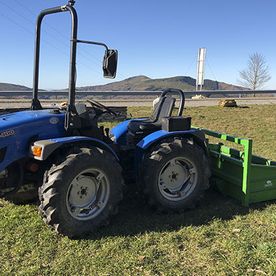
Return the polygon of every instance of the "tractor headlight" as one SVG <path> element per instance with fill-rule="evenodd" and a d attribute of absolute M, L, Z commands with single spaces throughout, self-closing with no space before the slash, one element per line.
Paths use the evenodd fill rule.
<path fill-rule="evenodd" d="M 41 157 L 42 155 L 42 147 L 40 146 L 32 146 L 31 149 L 33 156 L 37 157 Z"/>

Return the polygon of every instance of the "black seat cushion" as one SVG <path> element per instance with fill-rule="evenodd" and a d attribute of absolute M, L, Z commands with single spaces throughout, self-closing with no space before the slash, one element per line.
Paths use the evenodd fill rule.
<path fill-rule="evenodd" d="M 128 130 L 132 132 L 132 133 L 136 133 L 148 131 L 156 131 L 161 129 L 161 124 L 157 124 L 145 121 L 139 121 L 135 120 L 130 122 L 128 126 Z"/>

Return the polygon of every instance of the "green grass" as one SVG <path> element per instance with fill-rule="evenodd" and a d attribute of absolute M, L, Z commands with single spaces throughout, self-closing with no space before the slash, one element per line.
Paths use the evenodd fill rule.
<path fill-rule="evenodd" d="M 220 195 L 213 191 L 209 191 L 203 201 L 197 209 L 180 214 L 158 214 L 148 209 L 137 195 L 132 193 L 127 193 L 126 198 L 122 204 L 119 215 L 115 217 L 110 225 L 100 230 L 95 234 L 81 240 L 72 240 L 58 235 L 45 226 L 38 214 L 35 205 L 17 206 L 2 200 L 0 202 L 0 275 L 12 274 L 33 275 L 131 275 L 276 275 L 276 201 L 253 205 L 249 208 L 242 207 L 234 200 Z M 276 160 L 276 110 L 275 106 L 251 106 L 247 108 L 223 109 L 215 107 L 201 108 L 188 108 L 185 113 L 192 116 L 194 125 L 200 126 L 241 136 L 254 138 L 254 153 Z M 130 108 L 132 116 L 143 116 L 149 114 L 150 110 L 146 108 Z"/>

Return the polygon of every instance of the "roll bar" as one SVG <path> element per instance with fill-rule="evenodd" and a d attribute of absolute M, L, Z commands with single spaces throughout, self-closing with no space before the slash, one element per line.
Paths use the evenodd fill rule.
<path fill-rule="evenodd" d="M 37 19 L 36 29 L 35 48 L 34 64 L 33 83 L 33 92 L 32 109 L 35 110 L 43 109 L 38 98 L 39 75 L 40 55 L 41 33 L 41 28 L 42 22 L 45 16 L 58 13 L 65 12 L 70 12 L 71 16 L 72 24 L 71 36 L 70 49 L 70 59 L 69 82 L 69 89 L 68 108 L 68 112 L 74 111 L 75 102 L 76 80 L 76 62 L 77 40 L 78 22 L 78 18 L 77 13 L 73 6 L 74 6 L 75 2 L 74 0 L 69 0 L 68 4 L 63 6 L 56 7 L 43 10 L 39 15 Z"/>

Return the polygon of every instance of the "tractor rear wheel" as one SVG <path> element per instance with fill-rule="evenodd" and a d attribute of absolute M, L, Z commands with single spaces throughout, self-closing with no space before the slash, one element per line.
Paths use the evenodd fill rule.
<path fill-rule="evenodd" d="M 78 237 L 89 232 L 93 232 L 96 228 L 107 223 L 110 216 L 117 212 L 118 204 L 122 197 L 122 187 L 123 183 L 122 170 L 118 162 L 112 154 L 96 147 L 79 149 L 79 153 L 68 154 L 65 159 L 52 166 L 49 171 L 45 173 L 44 182 L 39 191 L 40 204 L 39 209 L 46 223 L 53 227 L 57 232 L 70 237 Z"/>
<path fill-rule="evenodd" d="M 210 169 L 206 155 L 202 149 L 191 141 L 178 138 L 175 138 L 174 140 L 162 143 L 156 146 L 151 152 L 146 155 L 143 173 L 144 177 L 144 191 L 148 199 L 150 205 L 153 206 L 162 211 L 191 209 L 195 207 L 197 202 L 202 198 L 204 192 L 209 186 Z"/>

